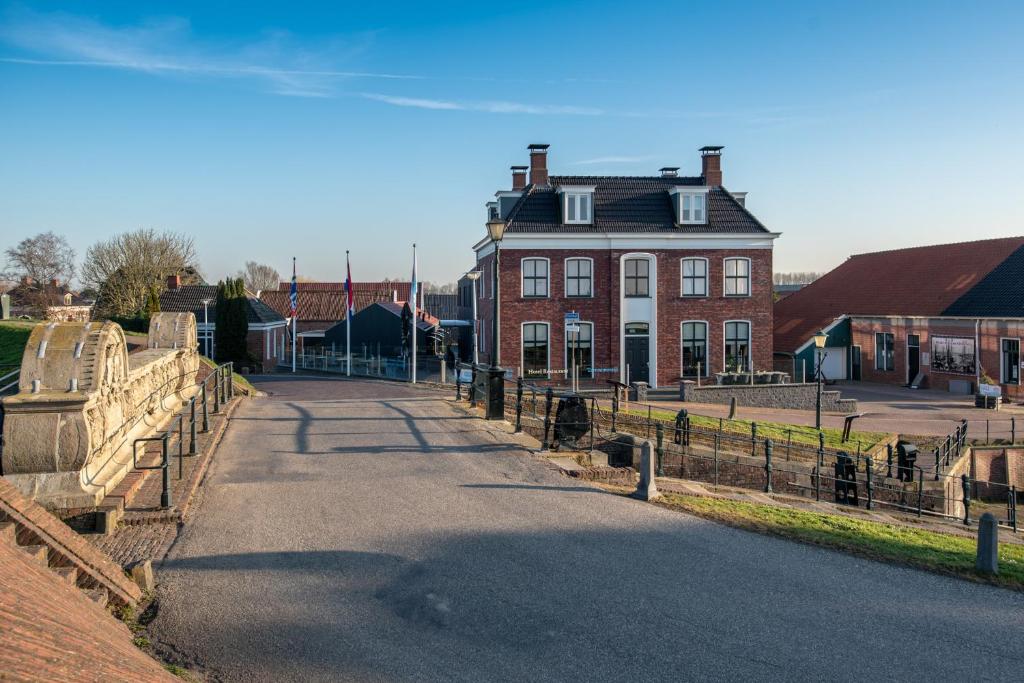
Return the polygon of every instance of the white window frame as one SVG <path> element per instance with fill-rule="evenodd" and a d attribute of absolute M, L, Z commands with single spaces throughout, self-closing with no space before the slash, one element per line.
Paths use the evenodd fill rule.
<path fill-rule="evenodd" d="M 752 296 L 752 263 L 750 257 L 732 256 L 723 258 L 723 296 L 733 298 L 742 298 Z M 728 265 L 730 261 L 742 261 L 746 262 L 746 293 L 734 293 L 730 294 L 728 291 L 728 282 L 731 277 L 735 278 L 739 276 L 728 276 Z"/>
<path fill-rule="evenodd" d="M 551 266 L 550 259 L 546 257 L 531 256 L 521 258 L 520 262 L 521 290 L 521 298 L 528 299 L 543 299 L 551 297 Z M 527 295 L 525 292 L 525 263 L 528 261 L 544 261 L 546 265 L 546 274 L 545 279 L 546 287 L 546 293 L 543 295 L 535 295 L 537 294 Z M 537 276 L 533 275 L 531 279 L 536 280 Z"/>
<path fill-rule="evenodd" d="M 895 356 L 895 344 L 896 336 L 895 332 L 890 332 L 878 331 L 874 333 L 874 347 L 873 351 L 874 359 L 874 371 L 879 372 L 894 372 L 896 367 Z M 893 357 L 892 368 L 886 367 L 886 363 L 882 361 L 882 367 L 879 367 L 879 361 L 886 357 L 878 355 L 878 340 L 879 336 L 883 336 L 883 353 L 885 350 L 885 336 L 892 337 L 892 341 L 888 348 Z"/>
<path fill-rule="evenodd" d="M 753 370 L 753 328 L 751 320 L 737 319 L 723 321 L 722 354 L 723 365 L 722 365 L 723 371 L 727 371 L 727 362 L 728 356 L 726 350 L 728 343 L 727 328 L 729 323 L 743 323 L 747 324 L 748 334 L 748 350 L 747 354 L 748 370 Z"/>
<path fill-rule="evenodd" d="M 677 186 L 670 189 L 669 193 L 673 196 L 674 208 L 677 218 L 677 225 L 702 225 L 707 224 L 708 212 L 708 187 Z M 685 214 L 687 202 L 689 200 L 691 214 L 688 218 Z M 694 198 L 699 198 L 700 207 L 693 206 Z M 697 208 L 701 211 L 699 216 L 693 216 L 692 211 Z"/>
<path fill-rule="evenodd" d="M 570 370 L 570 362 L 569 362 L 571 342 L 570 341 L 570 334 L 568 330 L 568 325 L 564 325 L 563 330 L 565 338 L 564 357 L 564 367 L 567 373 L 567 378 L 571 379 L 568 374 Z M 594 345 L 594 332 L 595 326 L 593 322 L 580 320 L 575 324 L 589 326 L 590 330 L 590 366 L 593 371 L 594 365 L 595 352 Z M 584 379 L 594 379 L 593 372 L 590 377 Z M 585 378 L 581 374 L 581 379 Z"/>
<path fill-rule="evenodd" d="M 593 194 L 588 192 L 572 191 L 564 193 L 563 205 L 564 209 L 564 224 L 571 224 L 590 225 L 593 221 Z M 572 208 L 575 218 L 570 218 L 570 207 Z M 586 210 L 586 218 L 579 217 L 583 214 L 584 207 Z"/>
<path fill-rule="evenodd" d="M 524 379 L 550 379 L 552 342 L 551 333 L 551 324 L 546 321 L 525 321 L 520 324 L 520 364 L 521 372 Z M 531 376 L 527 375 L 527 370 L 525 366 L 525 325 L 544 325 L 547 329 L 547 357 L 545 361 L 545 369 L 549 373 L 545 376 L 535 375 Z"/>
<path fill-rule="evenodd" d="M 652 273 L 655 269 L 652 263 L 653 257 L 646 255 L 626 255 L 622 257 L 623 297 L 627 299 L 648 299 L 653 298 L 652 291 L 652 278 L 657 275 L 652 276 Z M 647 284 L 647 290 L 646 294 L 628 294 L 626 291 L 626 284 L 631 276 L 639 282 L 640 275 L 630 276 L 626 273 L 626 266 L 630 261 L 643 262 L 647 262 L 647 273 L 645 277 Z"/>
<path fill-rule="evenodd" d="M 686 377 L 685 373 L 686 369 L 684 365 L 683 358 L 684 341 L 683 328 L 685 324 L 701 324 L 704 326 L 705 336 L 704 340 L 705 348 L 705 357 L 700 377 L 709 377 L 710 343 L 710 326 L 708 321 L 704 320 L 684 320 L 680 322 L 679 332 L 680 330 L 680 377 Z"/>
<path fill-rule="evenodd" d="M 704 257 L 684 257 L 680 259 L 680 296 L 687 298 L 707 298 L 709 295 L 709 289 L 708 285 L 709 277 L 709 260 Z M 685 264 L 688 262 L 697 262 L 702 261 L 704 265 L 704 273 L 702 278 L 704 283 L 704 289 L 702 294 L 685 294 L 685 287 L 686 277 L 685 272 Z"/>
<path fill-rule="evenodd" d="M 563 269 L 564 267 L 564 276 L 563 280 L 564 292 L 566 298 L 594 298 L 594 262 L 593 258 L 587 257 L 569 257 L 564 260 Z M 590 295 L 583 295 L 577 294 L 573 295 L 569 294 L 568 289 L 569 277 L 568 268 L 570 261 L 589 261 L 590 271 L 589 279 L 590 283 Z"/>

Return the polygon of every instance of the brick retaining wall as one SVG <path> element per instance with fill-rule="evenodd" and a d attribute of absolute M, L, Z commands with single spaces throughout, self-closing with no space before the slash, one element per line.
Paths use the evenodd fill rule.
<path fill-rule="evenodd" d="M 698 387 L 694 381 L 682 381 L 680 385 L 680 400 L 686 402 L 718 404 L 729 404 L 734 397 L 740 406 L 753 407 L 814 410 L 816 406 L 817 385 L 812 383 L 753 385 L 710 385 Z M 822 392 L 822 410 L 847 414 L 857 412 L 857 403 L 855 399 L 842 399 L 839 391 L 827 390 Z"/>

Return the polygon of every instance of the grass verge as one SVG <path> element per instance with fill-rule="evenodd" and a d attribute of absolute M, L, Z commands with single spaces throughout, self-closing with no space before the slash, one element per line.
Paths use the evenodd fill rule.
<path fill-rule="evenodd" d="M 771 438 L 777 447 L 786 444 L 789 438 L 796 444 L 819 447 L 818 431 L 812 426 L 732 419 L 723 419 L 722 423 L 724 431 L 749 436 L 752 422 L 756 422 L 759 439 Z M 839 449 L 856 450 L 858 441 L 865 452 L 889 438 L 889 434 L 882 432 L 852 431 L 849 439 L 846 443 L 842 443 L 842 429 L 824 427 L 822 431 L 825 436 L 825 447 Z M 719 418 L 690 414 L 691 425 L 695 427 L 717 430 L 719 426 Z M 651 410 L 651 418 L 674 421 L 677 413 L 671 411 Z M 646 410 L 630 409 L 623 412 L 628 414 L 644 417 L 648 414 Z"/>
<path fill-rule="evenodd" d="M 975 571 L 976 540 L 969 538 L 833 515 L 724 499 L 668 493 L 661 500 L 661 505 L 740 528 L 834 549 L 886 562 L 896 562 L 931 571 L 1024 591 L 1024 546 L 1012 544 L 999 544 L 999 576 L 986 576 Z"/>
<path fill-rule="evenodd" d="M 233 382 L 237 389 L 241 389 L 246 395 L 253 396 L 257 394 L 258 390 L 242 375 L 233 372 L 232 376 Z M 215 368 L 217 364 L 210 359 L 204 356 L 200 356 L 201 362 L 211 369 Z"/>
<path fill-rule="evenodd" d="M 12 320 L 0 322 L 0 367 L 9 365 L 20 366 L 22 360 L 24 349 L 32 329 L 37 321 L 16 321 Z"/>

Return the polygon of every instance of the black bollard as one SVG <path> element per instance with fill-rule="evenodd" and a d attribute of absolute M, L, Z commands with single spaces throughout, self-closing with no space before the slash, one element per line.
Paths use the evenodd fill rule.
<path fill-rule="evenodd" d="M 865 457 L 866 477 L 865 483 L 867 496 L 866 509 L 871 510 L 873 507 L 873 484 L 872 480 L 873 468 L 873 459 L 869 456 Z"/>
<path fill-rule="evenodd" d="M 764 444 L 765 456 L 765 472 L 766 476 L 765 491 L 767 493 L 773 493 L 772 480 L 772 476 L 773 472 L 772 461 L 773 444 L 771 439 L 766 439 Z"/>
<path fill-rule="evenodd" d="M 515 424 L 515 432 L 517 433 L 522 431 L 521 424 L 523 389 L 523 380 L 521 376 L 517 378 L 516 401 Z"/>
<path fill-rule="evenodd" d="M 544 437 L 542 443 L 542 450 L 549 450 L 549 433 L 551 426 L 551 413 L 553 397 L 553 391 L 551 387 L 548 387 L 545 392 L 545 408 L 544 431 Z"/>
<path fill-rule="evenodd" d="M 664 433 L 663 426 L 660 422 L 656 424 L 656 450 L 657 462 L 656 475 L 660 477 L 664 475 L 663 463 L 664 453 Z"/>
<path fill-rule="evenodd" d="M 964 515 L 963 524 L 966 525 L 970 525 L 969 507 L 970 505 L 970 479 L 967 474 L 961 474 L 961 481 L 963 496 Z"/>

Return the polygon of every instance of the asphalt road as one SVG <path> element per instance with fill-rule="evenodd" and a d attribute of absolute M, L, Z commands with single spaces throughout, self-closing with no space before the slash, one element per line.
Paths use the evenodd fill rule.
<path fill-rule="evenodd" d="M 728 528 L 575 484 L 479 421 L 459 414 L 438 396 L 393 383 L 328 380 L 264 382 L 274 397 L 247 403 L 236 412 L 192 520 L 158 571 L 160 611 L 150 630 L 159 644 L 216 680 L 314 681 L 681 680 L 1013 680 L 1024 672 L 1024 595 L 855 558 Z"/>

